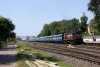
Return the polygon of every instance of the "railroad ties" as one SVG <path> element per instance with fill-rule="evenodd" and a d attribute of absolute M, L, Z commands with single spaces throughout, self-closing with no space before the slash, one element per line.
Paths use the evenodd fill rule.
<path fill-rule="evenodd" d="M 100 46 L 100 42 L 94 42 L 96 41 L 92 42 L 86 42 L 86 45 L 93 46 Z"/>
<path fill-rule="evenodd" d="M 25 44 L 30 47 L 41 50 L 50 52 L 62 55 L 67 56 L 81 60 L 83 60 L 91 63 L 100 65 L 100 50 L 96 51 L 96 49 L 100 49 L 98 47 L 94 47 L 94 50 L 92 46 L 90 47 L 85 46 L 87 45 L 81 46 L 75 46 L 75 48 L 68 48 L 68 46 L 63 44 L 62 44 L 57 45 L 56 43 L 56 45 L 52 43 L 48 44 L 48 45 L 43 43 L 42 42 L 40 46 L 39 44 L 34 45 L 31 43 L 26 42 Z"/>

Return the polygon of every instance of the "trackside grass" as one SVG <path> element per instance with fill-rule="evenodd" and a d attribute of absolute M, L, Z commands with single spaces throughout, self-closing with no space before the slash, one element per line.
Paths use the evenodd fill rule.
<path fill-rule="evenodd" d="M 18 51 L 17 54 L 17 67 L 29 67 L 25 62 L 25 60 L 32 60 L 32 59 L 29 55 L 29 54 L 34 53 L 36 53 L 33 55 L 35 55 L 37 59 L 43 60 L 47 62 L 49 62 L 49 61 L 57 63 L 60 67 L 74 67 L 76 66 L 72 66 L 63 62 L 56 59 L 38 50 L 32 49 L 26 46 L 25 44 L 21 43 L 17 43 L 18 48 L 17 51 Z M 26 50 L 26 49 L 30 49 L 31 50 Z"/>

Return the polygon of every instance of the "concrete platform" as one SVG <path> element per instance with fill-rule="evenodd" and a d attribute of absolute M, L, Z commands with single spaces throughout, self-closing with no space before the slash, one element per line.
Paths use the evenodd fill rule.
<path fill-rule="evenodd" d="M 0 50 L 0 67 L 17 67 L 16 61 L 17 47 L 16 45 L 12 46 L 14 45 L 9 45 L 5 47 L 1 49 Z"/>

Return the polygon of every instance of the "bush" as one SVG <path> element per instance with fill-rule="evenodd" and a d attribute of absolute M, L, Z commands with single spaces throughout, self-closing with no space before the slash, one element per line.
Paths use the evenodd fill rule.
<path fill-rule="evenodd" d="M 88 33 L 83 33 L 82 36 L 83 37 L 88 36 L 92 36 Z"/>
<path fill-rule="evenodd" d="M 6 47 L 6 42 L 4 41 L 0 41 L 0 48 L 4 47 L 5 45 Z"/>

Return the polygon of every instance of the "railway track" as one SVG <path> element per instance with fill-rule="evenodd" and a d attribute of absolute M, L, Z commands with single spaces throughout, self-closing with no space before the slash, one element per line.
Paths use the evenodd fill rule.
<path fill-rule="evenodd" d="M 92 50 L 91 52 L 87 52 L 80 49 L 71 49 L 67 48 L 63 45 L 62 47 L 58 45 L 49 44 L 51 45 L 48 44 L 48 45 L 41 43 L 41 45 L 33 45 L 32 43 L 28 43 L 26 42 L 25 44 L 30 47 L 41 50 L 46 51 L 47 51 L 59 54 L 66 56 L 67 56 L 79 59 L 87 61 L 93 63 L 100 65 L 100 55 L 95 53 L 92 53 Z M 95 54 L 96 54 L 96 55 L 95 56 Z"/>
<path fill-rule="evenodd" d="M 100 46 L 100 43 L 86 43 L 86 45 L 93 46 Z"/>
<path fill-rule="evenodd" d="M 79 46 L 81 47 L 77 46 L 74 48 L 73 49 L 81 51 L 79 50 L 84 51 L 86 51 L 96 53 L 100 54 L 100 48 L 95 48 L 91 47 L 87 48 L 85 45 L 83 49 L 83 46 Z M 56 45 L 53 47 L 58 47 L 64 49 L 66 49 L 67 48 L 68 50 L 68 45 L 62 45 L 64 46 L 60 45 Z M 52 44 L 52 46 L 53 46 L 53 45 Z"/>
<path fill-rule="evenodd" d="M 100 53 L 100 47 L 96 46 L 91 46 L 83 45 L 85 46 L 79 45 L 73 45 L 77 48 L 74 48 L 74 49 L 86 51 L 90 52 L 99 53 Z M 57 45 L 57 46 L 65 48 L 67 48 L 68 45 L 62 44 L 61 44 Z M 62 47 L 62 45 L 63 45 L 63 46 Z"/>
<path fill-rule="evenodd" d="M 72 49 L 78 50 L 91 52 L 100 54 L 100 47 L 89 46 L 85 46 L 75 45 L 75 48 Z M 57 48 L 57 47 L 61 49 L 65 49 L 66 51 L 66 47 L 68 49 L 67 45 L 68 47 L 68 45 L 61 44 L 57 44 L 54 46 L 55 45 L 51 43 L 47 46 L 52 47 L 52 46 L 56 48 Z M 47 45 L 43 43 L 42 43 L 41 44 L 45 46 Z"/>
<path fill-rule="evenodd" d="M 84 48 L 95 49 L 100 49 L 100 46 L 95 46 L 85 45 L 83 46 L 79 45 L 75 45 L 75 46 Z"/>

